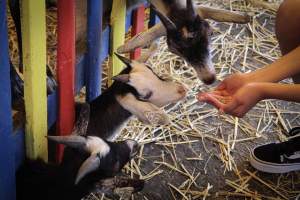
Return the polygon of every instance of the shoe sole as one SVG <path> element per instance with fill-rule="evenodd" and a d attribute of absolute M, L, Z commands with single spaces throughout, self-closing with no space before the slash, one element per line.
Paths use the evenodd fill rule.
<path fill-rule="evenodd" d="M 300 163 L 294 164 L 296 163 L 282 164 L 277 164 L 269 162 L 264 161 L 259 159 L 254 155 L 253 151 L 251 151 L 250 158 L 250 164 L 256 169 L 263 172 L 272 173 L 286 173 L 300 170 Z"/>

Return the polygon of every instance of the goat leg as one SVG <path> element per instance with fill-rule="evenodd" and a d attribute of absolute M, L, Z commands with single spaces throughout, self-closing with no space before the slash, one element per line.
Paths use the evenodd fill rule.
<path fill-rule="evenodd" d="M 138 34 L 132 38 L 126 43 L 118 48 L 117 51 L 117 52 L 121 54 L 125 53 L 130 52 L 137 48 L 148 46 L 155 40 L 165 35 L 166 35 L 166 30 L 164 26 L 160 23 L 154 26 L 146 31 Z"/>
<path fill-rule="evenodd" d="M 162 110 L 156 106 L 148 102 L 141 101 L 131 94 L 127 94 L 123 96 L 117 96 L 117 100 L 123 108 L 127 110 L 137 117 L 139 120 L 146 124 L 158 125 L 162 125 L 167 124 L 170 122 L 168 117 L 166 113 Z"/>
<path fill-rule="evenodd" d="M 196 8 L 200 16 L 205 19 L 211 19 L 218 22 L 229 22 L 238 23 L 242 24 L 247 23 L 250 21 L 250 16 L 244 13 L 235 12 L 227 10 L 213 8 L 202 6 L 197 6 Z"/>

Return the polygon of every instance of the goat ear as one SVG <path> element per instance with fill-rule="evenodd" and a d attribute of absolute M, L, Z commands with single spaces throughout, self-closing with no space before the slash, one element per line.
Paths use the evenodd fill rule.
<path fill-rule="evenodd" d="M 90 173 L 98 169 L 100 165 L 100 159 L 98 155 L 97 154 L 93 154 L 88 158 L 86 159 L 80 167 L 77 174 L 75 182 L 75 184 L 78 184 L 81 179 L 89 173 Z"/>
<path fill-rule="evenodd" d="M 157 10 L 155 6 L 152 5 L 153 10 L 155 11 L 157 15 L 160 19 L 163 24 L 168 31 L 173 31 L 177 29 L 175 24 L 166 16 L 158 10 Z"/>
<path fill-rule="evenodd" d="M 81 149 L 85 148 L 87 141 L 85 137 L 77 135 L 70 135 L 68 136 L 47 136 L 48 139 L 57 143 L 67 145 L 65 146 L 69 146 L 73 148 Z"/>
<path fill-rule="evenodd" d="M 117 75 L 113 77 L 112 76 L 112 80 L 119 81 L 124 83 L 128 83 L 130 80 L 130 75 L 128 74 L 119 74 L 121 75 Z"/>
<path fill-rule="evenodd" d="M 88 125 L 89 121 L 90 113 L 90 105 L 88 103 L 84 103 L 81 105 L 80 112 L 78 119 L 75 123 L 75 125 L 72 132 L 73 135 L 86 135 Z"/>
<path fill-rule="evenodd" d="M 120 55 L 121 54 L 115 53 L 116 56 L 128 67 L 133 67 L 131 66 L 132 62 L 131 60 L 125 57 Z"/>
<path fill-rule="evenodd" d="M 186 1 L 187 9 L 187 10 L 192 18 L 195 18 L 197 15 L 197 13 L 194 6 L 193 1 L 194 0 L 188 0 Z"/>

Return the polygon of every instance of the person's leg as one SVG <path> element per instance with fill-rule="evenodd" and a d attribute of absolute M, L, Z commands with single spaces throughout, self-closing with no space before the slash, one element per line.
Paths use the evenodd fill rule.
<path fill-rule="evenodd" d="M 280 48 L 283 55 L 287 54 L 288 53 L 300 45 L 300 0 L 286 0 L 280 5 L 276 18 L 276 35 L 279 42 Z M 295 83 L 300 83 L 300 74 L 299 74 L 292 77 Z"/>

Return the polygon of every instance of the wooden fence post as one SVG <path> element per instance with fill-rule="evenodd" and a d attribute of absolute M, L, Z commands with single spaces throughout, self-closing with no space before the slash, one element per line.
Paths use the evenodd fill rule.
<path fill-rule="evenodd" d="M 148 26 L 150 28 L 156 24 L 160 22 L 160 21 L 154 10 L 151 8 L 150 9 L 150 14 Z"/>
<path fill-rule="evenodd" d="M 75 78 L 75 0 L 58 0 L 58 37 L 57 60 L 58 89 L 58 116 L 57 121 L 58 135 L 67 135 L 71 133 L 74 125 L 75 117 L 75 100 L 74 102 L 75 88 L 74 84 Z M 63 154 L 64 145 L 58 145 L 57 160 L 59 162 L 61 161 Z"/>
<path fill-rule="evenodd" d="M 0 64 L 0 97 L 1 95 L 0 102 L 0 160 L 0 198 L 4 200 L 5 199 L 13 200 L 16 198 L 15 193 L 15 155 L 13 146 L 12 135 L 12 124 L 11 101 L 10 71 L 9 59 L 8 44 L 7 26 L 6 19 L 6 0 L 0 0 Z"/>
<path fill-rule="evenodd" d="M 146 6 L 142 5 L 140 7 L 136 9 L 133 13 L 133 20 L 131 36 L 134 36 L 139 33 L 143 31 L 144 29 L 145 11 L 145 7 Z M 131 59 L 136 59 L 140 57 L 141 53 L 141 48 L 137 49 L 130 54 Z"/>
<path fill-rule="evenodd" d="M 27 0 L 21 1 L 22 30 L 23 54 L 24 76 L 25 83 L 24 92 L 26 116 L 26 129 L 25 127 L 26 135 L 26 152 L 28 157 L 33 159 L 36 158 L 41 158 L 46 161 L 48 157 L 47 152 L 47 140 L 45 136 L 47 135 L 47 104 L 46 81 L 46 42 L 45 1 Z"/>
<path fill-rule="evenodd" d="M 111 77 L 119 73 L 124 65 L 114 54 L 117 48 L 123 44 L 124 44 L 125 37 L 125 33 L 126 13 L 126 0 L 113 0 L 113 3 L 111 15 L 111 43 L 110 62 L 110 66 L 108 75 L 108 79 L 109 85 L 111 82 Z"/>
<path fill-rule="evenodd" d="M 88 6 L 87 13 L 88 18 L 87 21 L 88 24 L 87 29 L 87 62 L 86 69 L 85 73 L 87 94 L 86 97 L 89 102 L 96 98 L 96 97 L 100 95 L 101 91 L 101 84 L 102 76 L 101 71 L 102 73 L 101 66 L 102 62 L 101 58 L 102 38 L 102 28 L 103 0 L 94 0 L 87 2 Z"/>

